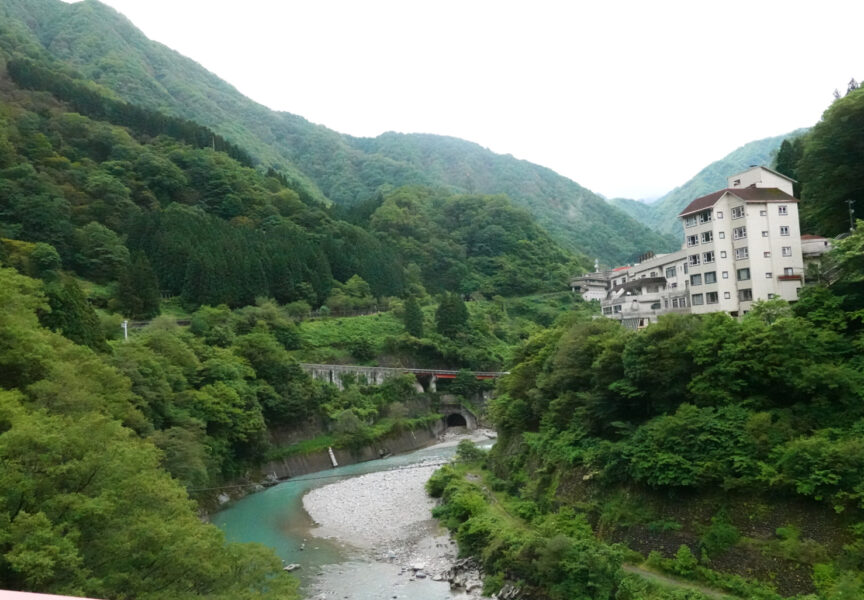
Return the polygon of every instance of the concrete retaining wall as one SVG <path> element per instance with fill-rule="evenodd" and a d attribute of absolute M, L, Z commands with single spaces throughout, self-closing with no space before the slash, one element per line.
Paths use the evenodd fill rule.
<path fill-rule="evenodd" d="M 385 439 L 373 445 L 367 446 L 356 451 L 344 449 L 334 449 L 334 453 L 339 466 L 359 463 L 379 458 L 381 450 L 394 454 L 415 450 L 424 447 L 437 440 L 438 436 L 446 428 L 442 422 L 438 422 L 429 428 L 403 432 L 397 436 Z M 279 479 L 283 479 L 320 471 L 325 471 L 332 468 L 329 455 L 326 449 L 312 454 L 290 456 L 276 461 L 272 461 L 262 466 L 261 471 L 263 475 Z"/>

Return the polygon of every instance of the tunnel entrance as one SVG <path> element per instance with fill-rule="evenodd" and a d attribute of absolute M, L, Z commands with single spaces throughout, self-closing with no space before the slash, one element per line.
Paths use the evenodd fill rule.
<path fill-rule="evenodd" d="M 467 427 L 467 422 L 465 418 L 462 414 L 458 413 L 453 413 L 448 415 L 446 419 L 446 423 L 447 427 Z"/>

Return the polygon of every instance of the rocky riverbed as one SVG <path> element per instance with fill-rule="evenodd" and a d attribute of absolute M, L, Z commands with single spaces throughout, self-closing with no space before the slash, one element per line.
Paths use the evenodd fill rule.
<path fill-rule="evenodd" d="M 379 593 L 386 594 L 388 598 L 412 598 L 411 583 L 429 580 L 449 583 L 452 591 L 444 598 L 481 598 L 482 584 L 479 571 L 471 561 L 457 560 L 458 548 L 430 514 L 436 502 L 425 493 L 425 483 L 440 463 L 429 461 L 391 470 L 367 474 L 313 489 L 303 497 L 303 506 L 318 526 L 310 531 L 313 536 L 329 538 L 353 548 L 357 561 L 338 566 L 339 571 L 332 573 L 321 571 L 319 584 L 313 585 L 314 598 L 352 598 L 350 580 L 359 574 L 369 575 L 377 571 L 383 586 Z M 462 435 L 447 433 L 441 445 L 454 445 L 464 438 L 487 443 L 494 432 L 481 430 Z M 333 581 L 345 581 L 349 587 L 336 586 Z"/>

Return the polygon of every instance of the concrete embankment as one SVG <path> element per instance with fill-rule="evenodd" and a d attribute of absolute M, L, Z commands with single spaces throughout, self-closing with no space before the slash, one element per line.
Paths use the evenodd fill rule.
<path fill-rule="evenodd" d="M 384 454 L 397 454 L 422 448 L 437 441 L 439 436 L 446 427 L 442 423 L 436 423 L 428 428 L 407 431 L 356 450 L 342 449 L 332 449 L 339 466 L 354 464 L 380 458 Z M 280 480 L 325 470 L 332 468 L 331 458 L 327 449 L 318 452 L 290 456 L 269 462 L 261 467 L 262 474 L 266 477 Z"/>

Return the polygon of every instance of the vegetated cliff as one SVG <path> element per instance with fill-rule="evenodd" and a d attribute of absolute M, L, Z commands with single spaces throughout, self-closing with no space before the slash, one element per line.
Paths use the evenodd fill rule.
<path fill-rule="evenodd" d="M 490 408 L 500 438 L 486 462 L 490 470 L 468 478 L 460 468 L 442 470 L 430 487 L 445 500 L 438 514 L 453 531 L 466 553 L 478 556 L 495 586 L 519 579 L 537 591 L 533 598 L 672 598 L 681 596 L 633 593 L 634 582 L 618 566 L 629 563 L 626 573 L 650 568 L 713 590 L 750 598 L 772 599 L 815 592 L 822 598 L 857 597 L 864 594 L 862 569 L 864 462 L 862 395 L 864 368 L 860 352 L 863 266 L 860 251 L 864 229 L 839 242 L 832 258 L 843 275 L 828 288 L 807 287 L 793 307 L 780 300 L 761 302 L 741 320 L 724 315 L 669 315 L 642 331 L 628 331 L 612 320 L 573 320 L 528 341 Z"/>

